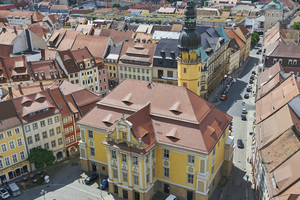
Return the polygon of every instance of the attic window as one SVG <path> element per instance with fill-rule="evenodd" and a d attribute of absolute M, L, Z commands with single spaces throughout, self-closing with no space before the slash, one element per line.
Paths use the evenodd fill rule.
<path fill-rule="evenodd" d="M 178 101 L 174 103 L 169 110 L 175 113 L 181 114 L 182 113 L 181 108 L 181 106 L 180 101 L 179 103 Z"/>
<path fill-rule="evenodd" d="M 175 139 L 179 140 L 180 138 L 180 136 L 178 130 L 175 128 L 174 127 L 171 131 L 166 134 L 166 138 L 167 137 L 171 139 Z"/>
<path fill-rule="evenodd" d="M 55 75 L 58 75 L 58 71 L 59 70 L 55 69 Z"/>
<path fill-rule="evenodd" d="M 122 100 L 123 103 L 128 104 L 132 104 L 132 93 L 129 93 L 129 94 L 125 96 Z"/>
<path fill-rule="evenodd" d="M 22 105 L 28 102 L 32 102 L 32 100 L 31 100 L 25 96 L 25 98 L 24 96 L 21 102 Z"/>
<path fill-rule="evenodd" d="M 38 72 L 34 72 L 34 76 L 37 77 L 38 76 Z"/>
<path fill-rule="evenodd" d="M 44 71 L 41 71 L 41 76 L 44 76 L 45 75 Z"/>
<path fill-rule="evenodd" d="M 211 136 L 215 133 L 215 129 L 213 127 L 209 126 L 208 125 L 207 129 L 209 133 L 210 136 L 211 134 Z"/>
<path fill-rule="evenodd" d="M 83 64 L 80 64 L 80 69 L 83 69 Z"/>
<path fill-rule="evenodd" d="M 35 100 L 39 100 L 43 98 L 45 98 L 45 96 L 39 93 L 38 92 L 35 98 Z"/>
<path fill-rule="evenodd" d="M 53 76 L 53 72 L 54 71 L 50 70 L 50 75 Z"/>
<path fill-rule="evenodd" d="M 112 114 L 108 114 L 102 121 L 102 122 L 110 124 L 113 124 L 113 118 Z"/>

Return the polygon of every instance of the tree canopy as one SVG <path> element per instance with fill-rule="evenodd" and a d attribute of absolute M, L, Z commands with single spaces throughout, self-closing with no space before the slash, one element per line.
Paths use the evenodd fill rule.
<path fill-rule="evenodd" d="M 117 8 L 121 7 L 121 5 L 119 3 L 115 3 L 115 5 L 114 3 L 112 7 L 116 7 Z"/>
<path fill-rule="evenodd" d="M 294 22 L 292 26 L 290 27 L 295 30 L 300 30 L 300 22 Z"/>
<path fill-rule="evenodd" d="M 36 168 L 39 169 L 43 168 L 45 165 L 48 166 L 52 165 L 55 159 L 55 157 L 52 152 L 52 151 L 46 149 L 40 148 L 33 148 L 28 158 L 29 162 L 34 163 Z"/>
<path fill-rule="evenodd" d="M 260 36 L 257 31 L 254 31 L 251 37 L 251 44 L 257 44 L 259 42 L 260 38 Z"/>

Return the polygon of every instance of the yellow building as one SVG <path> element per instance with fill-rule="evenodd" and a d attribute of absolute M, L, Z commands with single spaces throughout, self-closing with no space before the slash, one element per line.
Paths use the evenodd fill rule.
<path fill-rule="evenodd" d="M 179 49 L 178 56 L 178 86 L 186 87 L 195 93 L 200 97 L 200 91 L 201 69 L 201 37 L 199 33 L 195 31 L 196 25 L 197 11 L 196 11 L 193 0 L 189 0 L 187 6 L 185 10 L 185 25 L 184 29 L 181 33 L 179 39 L 178 45 Z"/>
<path fill-rule="evenodd" d="M 179 199 L 197 200 L 208 199 L 222 176 L 228 177 L 231 171 L 233 156 L 233 137 L 228 135 L 228 127 L 232 117 L 215 108 L 215 106 L 184 87 L 148 82 L 130 79 L 126 79 L 108 95 L 98 103 L 96 107 L 80 120 L 81 136 L 82 140 L 79 142 L 80 150 L 81 166 L 83 170 L 100 172 L 109 176 L 109 192 L 118 194 L 119 198 L 147 200 L 153 197 L 156 192 L 160 191 L 166 194 L 175 194 Z"/>
<path fill-rule="evenodd" d="M 23 175 L 28 173 L 26 172 L 31 169 L 29 163 L 27 160 L 28 156 L 25 144 L 21 122 L 18 118 L 13 104 L 11 100 L 0 102 L 0 147 L 1 145 L 0 152 L 0 184 L 14 179 Z"/>

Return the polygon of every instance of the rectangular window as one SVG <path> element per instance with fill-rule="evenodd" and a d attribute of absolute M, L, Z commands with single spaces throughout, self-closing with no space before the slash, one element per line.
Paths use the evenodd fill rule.
<path fill-rule="evenodd" d="M 7 147 L 5 142 L 4 144 L 1 144 L 2 153 L 6 152 L 7 151 Z"/>
<path fill-rule="evenodd" d="M 95 149 L 92 147 L 90 147 L 90 154 L 91 156 L 95 156 Z"/>
<path fill-rule="evenodd" d="M 127 162 L 127 159 L 126 154 L 122 154 L 122 162 L 125 163 Z"/>
<path fill-rule="evenodd" d="M 146 174 L 146 184 L 149 184 L 150 181 L 149 172 Z"/>
<path fill-rule="evenodd" d="M 194 175 L 190 174 L 187 174 L 187 183 L 190 184 L 194 184 Z"/>
<path fill-rule="evenodd" d="M 35 140 L 36 142 L 40 141 L 40 139 L 39 134 L 35 134 Z"/>
<path fill-rule="evenodd" d="M 193 156 L 188 155 L 188 163 L 190 164 L 194 164 L 195 160 L 195 157 Z"/>
<path fill-rule="evenodd" d="M 51 125 L 52 123 L 52 118 L 50 118 L 46 121 L 48 121 L 48 125 Z"/>
<path fill-rule="evenodd" d="M 173 77 L 173 71 L 167 71 L 167 77 Z"/>
<path fill-rule="evenodd" d="M 88 130 L 88 137 L 92 139 L 93 139 L 93 131 Z"/>
<path fill-rule="evenodd" d="M 211 171 L 211 175 L 213 175 L 214 171 L 214 166 L 213 164 Z"/>
<path fill-rule="evenodd" d="M 168 159 L 169 159 L 169 150 L 164 149 L 164 151 L 163 158 Z"/>
<path fill-rule="evenodd" d="M 147 154 L 146 157 L 146 162 L 148 165 L 149 159 L 149 154 Z"/>
<path fill-rule="evenodd" d="M 10 149 L 14 149 L 15 148 L 15 144 L 14 141 L 9 141 L 9 143 Z"/>
<path fill-rule="evenodd" d="M 138 158 L 135 156 L 133 156 L 133 165 L 138 165 Z"/>
<path fill-rule="evenodd" d="M 1 158 L 0 160 L 0 169 L 4 167 L 3 164 L 3 162 Z"/>
<path fill-rule="evenodd" d="M 73 131 L 73 126 L 70 126 L 69 128 L 69 132 L 72 133 Z"/>
<path fill-rule="evenodd" d="M 51 143 L 52 148 L 56 147 L 56 141 L 54 140 L 52 140 Z"/>
<path fill-rule="evenodd" d="M 50 129 L 49 131 L 50 137 L 53 136 L 54 136 L 54 129 Z"/>
<path fill-rule="evenodd" d="M 59 116 L 55 116 L 54 120 L 55 118 L 55 122 L 59 122 Z"/>
<path fill-rule="evenodd" d="M 40 123 L 42 128 L 43 127 L 45 126 L 45 121 L 43 119 Z"/>
<path fill-rule="evenodd" d="M 3 160 L 5 160 L 5 165 L 8 166 L 10 165 L 10 159 L 11 158 L 7 157 Z"/>
<path fill-rule="evenodd" d="M 152 159 L 155 159 L 155 148 L 152 152 Z"/>
<path fill-rule="evenodd" d="M 69 133 L 69 129 L 67 128 L 63 129 L 65 130 L 65 135 Z"/>
<path fill-rule="evenodd" d="M 138 187 L 139 183 L 139 177 L 137 175 L 133 175 L 134 181 L 134 185 L 137 185 Z"/>
<path fill-rule="evenodd" d="M 125 172 L 123 172 L 123 182 L 127 182 L 126 183 L 128 182 L 128 174 Z"/>
<path fill-rule="evenodd" d="M 37 123 L 33 123 L 32 125 L 33 129 L 34 130 L 38 128 L 38 127 Z"/>
<path fill-rule="evenodd" d="M 184 73 L 187 73 L 187 69 L 185 67 L 184 69 Z"/>
<path fill-rule="evenodd" d="M 45 131 L 43 132 L 42 133 L 43 139 L 45 139 L 49 136 L 47 136 L 47 132 Z"/>
<path fill-rule="evenodd" d="M 70 138 L 68 136 L 66 139 L 66 144 L 69 144 L 70 142 Z"/>
<path fill-rule="evenodd" d="M 18 128 L 15 129 L 15 134 L 19 134 L 20 133 L 20 129 Z"/>
<path fill-rule="evenodd" d="M 152 169 L 152 173 L 153 179 L 156 175 L 156 169 L 154 165 Z"/>
<path fill-rule="evenodd" d="M 20 155 L 21 160 L 25 160 L 25 153 L 26 152 L 22 151 L 21 150 Z"/>
<path fill-rule="evenodd" d="M 113 177 L 114 179 L 118 179 L 118 173 L 117 169 L 113 169 Z"/>
<path fill-rule="evenodd" d="M 23 145 L 22 142 L 22 138 L 17 138 L 17 142 L 18 146 L 22 146 Z"/>
<path fill-rule="evenodd" d="M 70 141 L 73 142 L 75 141 L 75 138 L 73 134 L 70 138 Z"/>
<path fill-rule="evenodd" d="M 30 131 L 30 126 L 28 125 L 25 126 L 25 131 L 28 132 Z"/>
<path fill-rule="evenodd" d="M 32 136 L 29 136 L 27 139 L 28 144 L 32 144 L 33 143 L 32 138 Z"/>
<path fill-rule="evenodd" d="M 62 143 L 62 138 L 59 138 L 58 141 L 58 145 L 62 145 L 63 141 Z"/>
<path fill-rule="evenodd" d="M 13 154 L 12 157 L 13 163 L 17 163 L 18 161 L 17 154 Z"/>
<path fill-rule="evenodd" d="M 122 133 L 122 139 L 127 140 L 127 134 L 123 132 Z"/>
<path fill-rule="evenodd" d="M 113 150 L 111 151 L 112 155 L 112 159 L 116 160 L 116 151 Z"/>
<path fill-rule="evenodd" d="M 169 168 L 164 167 L 163 170 L 164 168 L 163 172 L 164 170 L 164 176 L 165 178 L 169 178 Z"/>
<path fill-rule="evenodd" d="M 0 133 L 0 140 L 4 139 L 4 133 Z"/>
<path fill-rule="evenodd" d="M 64 124 L 67 124 L 68 123 L 68 119 L 66 118 L 64 118 L 63 121 Z"/>
<path fill-rule="evenodd" d="M 60 134 L 61 132 L 61 131 L 60 127 L 57 127 L 56 130 L 57 134 Z"/>
<path fill-rule="evenodd" d="M 49 149 L 49 143 L 45 143 L 44 146 L 45 149 Z"/>

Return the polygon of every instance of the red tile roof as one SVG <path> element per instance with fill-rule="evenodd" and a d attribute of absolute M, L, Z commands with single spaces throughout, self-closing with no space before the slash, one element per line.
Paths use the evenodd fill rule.
<path fill-rule="evenodd" d="M 19 126 L 21 125 L 21 121 L 18 119 L 18 115 L 17 114 L 14 106 L 12 100 L 8 100 L 6 101 L 1 101 L 0 104 L 0 111 L 1 109 L 0 116 L 0 120 L 1 122 L 0 127 L 0 131 L 8 130 L 9 129 L 14 127 Z"/>
<path fill-rule="evenodd" d="M 32 78 L 37 81 L 40 80 L 47 80 L 58 79 L 67 78 L 67 76 L 63 70 L 59 65 L 56 60 L 43 60 L 39 61 L 32 61 L 28 63 L 31 73 Z"/>
<path fill-rule="evenodd" d="M 103 122 L 109 117 L 112 122 L 119 119 L 123 113 L 128 121 L 132 120 L 135 124 L 133 128 L 137 131 L 137 136 L 144 136 L 148 131 L 147 142 L 150 147 L 155 143 L 151 135 L 153 130 L 157 141 L 156 142 L 207 154 L 210 153 L 216 143 L 228 126 L 232 118 L 218 109 L 212 104 L 201 98 L 186 88 L 156 83 L 151 83 L 151 87 L 147 87 L 148 82 L 130 79 L 126 79 L 108 95 L 98 103 L 97 107 L 87 114 L 79 123 L 112 131 L 116 125 Z"/>
<path fill-rule="evenodd" d="M 236 31 L 230 30 L 225 30 L 228 37 L 232 39 L 234 38 L 238 44 L 240 48 L 243 48 L 245 46 L 245 42 L 242 40 L 241 39 L 235 32 Z"/>

